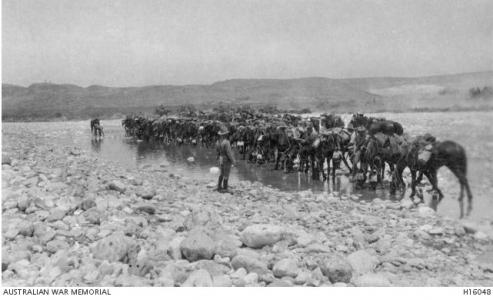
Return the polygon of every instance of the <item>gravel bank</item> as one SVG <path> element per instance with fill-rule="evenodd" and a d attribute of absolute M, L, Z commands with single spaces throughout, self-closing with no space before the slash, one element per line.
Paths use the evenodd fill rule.
<path fill-rule="evenodd" d="M 493 224 L 479 224 L 440 217 L 426 207 L 416 207 L 405 201 L 401 204 L 383 199 L 357 202 L 309 192 L 286 193 L 257 183 L 233 182 L 234 195 L 214 193 L 215 176 L 198 180 L 176 172 L 168 165 L 146 165 L 134 170 L 127 170 L 69 145 L 56 146 L 50 134 L 26 130 L 22 132 L 3 132 L 2 175 L 2 280 L 4 286 L 491 286 L 493 281 Z"/>

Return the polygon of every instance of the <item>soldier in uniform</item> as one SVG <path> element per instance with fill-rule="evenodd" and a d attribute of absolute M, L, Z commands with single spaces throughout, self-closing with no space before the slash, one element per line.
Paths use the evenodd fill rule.
<path fill-rule="evenodd" d="M 222 124 L 218 133 L 220 137 L 216 144 L 217 155 L 219 162 L 220 173 L 218 181 L 217 191 L 224 193 L 224 192 L 228 192 L 228 181 L 230 172 L 232 165 L 236 164 L 228 137 L 229 130 L 223 125 Z"/>
<path fill-rule="evenodd" d="M 364 127 L 361 126 L 357 128 L 357 129 L 353 136 L 352 143 L 353 151 L 354 155 L 353 160 L 353 175 L 356 175 L 357 171 L 357 163 L 360 162 L 361 157 L 361 153 L 365 144 L 367 139 L 366 135 L 366 131 Z"/>

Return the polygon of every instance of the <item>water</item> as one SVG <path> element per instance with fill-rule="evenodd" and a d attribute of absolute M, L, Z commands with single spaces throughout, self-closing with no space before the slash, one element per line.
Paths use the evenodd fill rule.
<path fill-rule="evenodd" d="M 73 144 L 83 149 L 92 151 L 104 159 L 115 161 L 124 168 L 133 169 L 140 165 L 152 165 L 169 164 L 171 168 L 190 177 L 215 179 L 217 175 L 209 174 L 209 169 L 216 165 L 216 150 L 190 146 L 168 146 L 160 144 L 141 142 L 125 137 L 119 120 L 101 121 L 105 129 L 105 139 L 97 141 L 92 138 L 89 129 L 89 121 L 41 123 L 3 123 L 3 132 L 26 130 L 32 131 L 41 136 L 56 136 L 54 142 L 63 145 Z M 459 112 L 455 113 L 432 113 L 374 114 L 400 122 L 411 135 L 421 134 L 428 132 L 436 136 L 441 140 L 451 139 L 466 147 L 468 159 L 468 176 L 474 197 L 474 207 L 471 219 L 493 219 L 493 160 L 491 156 L 493 152 L 493 134 L 489 127 L 493 116 L 491 112 Z M 387 189 L 367 190 L 355 190 L 346 176 L 338 176 L 335 183 L 312 181 L 310 174 L 292 173 L 286 174 L 281 171 L 274 171 L 272 164 L 257 166 L 238 160 L 237 165 L 232 169 L 230 181 L 234 187 L 234 182 L 240 180 L 257 181 L 284 191 L 296 191 L 310 189 L 315 192 L 355 195 L 361 199 L 368 200 L 375 198 L 398 200 L 402 197 L 407 197 L 409 191 L 404 195 L 390 196 Z M 459 185 L 453 174 L 446 167 L 439 170 L 439 186 L 445 194 L 437 212 L 457 219 L 459 212 L 457 199 L 459 191 Z M 194 157 L 195 161 L 191 163 L 187 161 L 187 157 Z"/>

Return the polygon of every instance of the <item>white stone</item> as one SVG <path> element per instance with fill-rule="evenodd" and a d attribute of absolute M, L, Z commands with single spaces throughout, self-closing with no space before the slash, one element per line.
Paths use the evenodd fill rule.
<path fill-rule="evenodd" d="M 241 241 L 249 247 L 254 248 L 261 248 L 267 245 L 272 245 L 282 239 L 283 233 L 283 228 L 279 226 L 267 224 L 255 224 L 257 225 L 252 225 L 244 229 L 241 235 Z"/>
<path fill-rule="evenodd" d="M 377 257 L 370 254 L 364 250 L 359 250 L 348 255 L 347 259 L 350 264 L 355 272 L 355 273 L 360 274 L 364 274 L 373 271 L 379 262 Z"/>
<path fill-rule="evenodd" d="M 430 217 L 435 215 L 435 211 L 431 208 L 426 206 L 420 206 L 418 210 L 420 216 L 423 217 Z"/>
<path fill-rule="evenodd" d="M 282 259 L 275 264 L 273 268 L 273 273 L 275 277 L 281 278 L 287 276 L 292 277 L 296 277 L 298 273 L 298 268 L 296 260 L 292 259 Z"/>

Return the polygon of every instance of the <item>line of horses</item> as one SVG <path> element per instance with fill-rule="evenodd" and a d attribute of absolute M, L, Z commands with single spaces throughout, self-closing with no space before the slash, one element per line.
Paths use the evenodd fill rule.
<path fill-rule="evenodd" d="M 333 114 L 323 114 L 317 117 L 304 117 L 294 114 L 270 114 L 232 111 L 221 114 L 204 114 L 192 116 L 174 116 L 148 117 L 135 115 L 127 116 L 122 122 L 126 135 L 142 140 L 172 144 L 188 144 L 209 147 L 213 146 L 218 138 L 218 130 L 223 123 L 230 131 L 229 138 L 233 147 L 237 149 L 243 159 L 255 164 L 273 163 L 275 169 L 281 169 L 285 172 L 311 172 L 313 180 L 328 180 L 331 175 L 333 180 L 341 162 L 345 164 L 356 184 L 361 187 L 367 183 L 372 189 L 383 182 L 386 167 L 389 167 L 391 193 L 397 190 L 405 190 L 406 186 L 402 176 L 404 169 L 409 168 L 411 175 L 411 199 L 416 195 L 416 187 L 425 175 L 432 186 L 433 200 L 431 205 L 435 210 L 443 195 L 437 184 L 437 170 L 443 166 L 448 167 L 459 180 L 460 188 L 459 202 L 460 206 L 460 217 L 464 217 L 463 198 L 466 191 L 468 202 L 466 215 L 472 211 L 472 195 L 467 178 L 467 160 L 464 148 L 453 141 L 439 141 L 429 134 L 412 137 L 405 133 L 401 123 L 381 118 L 368 117 L 362 114 L 354 114 L 346 126 L 341 117 Z"/>

